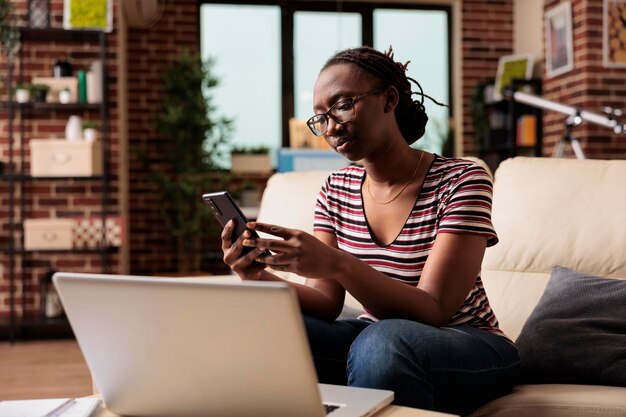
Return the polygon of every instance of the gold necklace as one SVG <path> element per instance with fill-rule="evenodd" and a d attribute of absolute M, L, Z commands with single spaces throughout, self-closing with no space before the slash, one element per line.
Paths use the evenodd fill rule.
<path fill-rule="evenodd" d="M 420 166 L 421 162 L 424 153 L 422 150 L 420 153 L 420 157 L 418 161 L 417 165 L 411 177 L 397 193 L 390 199 L 386 201 L 380 201 L 375 198 L 371 193 L 369 176 L 366 176 L 366 187 L 369 195 L 371 199 L 375 202 L 379 204 L 388 204 L 396 200 L 401 194 L 415 178 Z"/>

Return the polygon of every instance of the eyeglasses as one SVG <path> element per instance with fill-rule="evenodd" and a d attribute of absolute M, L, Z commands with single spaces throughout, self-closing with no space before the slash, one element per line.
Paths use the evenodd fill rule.
<path fill-rule="evenodd" d="M 329 121 L 329 117 L 333 119 L 336 123 L 343 124 L 348 122 L 354 119 L 356 115 L 354 104 L 356 100 L 384 91 L 387 87 L 383 87 L 349 98 L 339 100 L 335 104 L 331 106 L 327 112 L 314 115 L 307 121 L 307 125 L 313 133 L 315 135 L 319 137 L 327 133 Z"/>

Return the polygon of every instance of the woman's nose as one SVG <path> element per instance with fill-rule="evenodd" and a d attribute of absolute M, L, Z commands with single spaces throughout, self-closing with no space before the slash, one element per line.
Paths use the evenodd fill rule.
<path fill-rule="evenodd" d="M 341 130 L 343 125 L 337 122 L 331 117 L 328 118 L 327 130 L 325 135 L 328 136 L 336 136 L 336 132 Z"/>

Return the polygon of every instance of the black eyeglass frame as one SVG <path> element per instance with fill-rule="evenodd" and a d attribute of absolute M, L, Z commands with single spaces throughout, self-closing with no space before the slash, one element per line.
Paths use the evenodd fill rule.
<path fill-rule="evenodd" d="M 356 116 L 356 111 L 354 107 L 355 101 L 364 97 L 385 91 L 389 87 L 381 87 L 365 93 L 351 97 L 338 100 L 338 101 L 334 104 L 325 112 L 316 114 L 308 119 L 306 123 L 309 128 L 315 136 L 322 136 L 327 133 L 329 122 L 329 118 L 332 118 L 337 124 L 344 124 L 353 120 Z M 351 104 L 353 113 L 352 117 L 348 120 L 340 121 L 331 113 L 336 107 L 348 101 Z M 320 117 L 322 117 L 326 120 L 325 124 L 326 128 L 323 132 L 317 133 L 317 129 L 312 126 L 316 124 L 313 120 Z"/>

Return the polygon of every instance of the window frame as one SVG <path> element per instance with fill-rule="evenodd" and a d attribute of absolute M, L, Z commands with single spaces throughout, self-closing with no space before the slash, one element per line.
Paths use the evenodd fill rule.
<path fill-rule="evenodd" d="M 373 17 L 375 9 L 398 9 L 436 11 L 442 11 L 446 13 L 448 45 L 448 94 L 449 114 L 450 118 L 454 117 L 453 111 L 454 107 L 453 60 L 453 10 L 452 5 L 443 4 L 387 2 L 380 0 L 376 2 L 363 1 L 345 2 L 290 0 L 261 0 L 257 1 L 245 0 L 198 0 L 198 17 L 200 13 L 200 9 L 203 4 L 218 4 L 258 6 L 268 5 L 281 7 L 281 42 L 280 46 L 281 68 L 281 131 L 282 137 L 281 146 L 289 148 L 289 119 L 295 115 L 295 106 L 294 53 L 293 49 L 294 35 L 294 12 L 347 12 L 360 14 L 362 23 L 362 45 L 373 45 Z M 198 46 L 200 43 L 200 19 L 198 19 Z"/>

